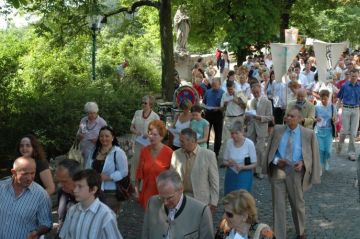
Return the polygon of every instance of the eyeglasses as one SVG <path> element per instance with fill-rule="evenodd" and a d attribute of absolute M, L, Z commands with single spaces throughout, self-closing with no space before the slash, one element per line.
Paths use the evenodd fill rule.
<path fill-rule="evenodd" d="M 287 114 L 286 117 L 293 118 L 297 116 L 291 114 Z"/>
<path fill-rule="evenodd" d="M 226 211 L 225 212 L 226 217 L 231 218 L 235 217 L 234 216 L 234 214 L 230 212 Z"/>
<path fill-rule="evenodd" d="M 175 192 L 175 193 L 170 196 L 166 197 L 163 197 L 159 195 L 159 199 L 163 202 L 169 201 L 173 199 L 176 195 L 176 194 L 178 191 Z"/>
<path fill-rule="evenodd" d="M 142 102 L 142 104 L 147 105 L 149 103 L 147 102 Z"/>

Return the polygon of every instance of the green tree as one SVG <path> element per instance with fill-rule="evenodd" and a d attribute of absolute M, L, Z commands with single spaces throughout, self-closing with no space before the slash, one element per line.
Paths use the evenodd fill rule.
<path fill-rule="evenodd" d="M 296 1 L 291 11 L 291 25 L 299 28 L 300 32 L 306 36 L 325 41 L 332 42 L 339 42 L 347 40 L 354 44 L 360 44 L 359 34 L 360 36 L 360 2 L 356 0 L 329 0 L 319 1 L 303 0 L 301 1 Z"/>
<path fill-rule="evenodd" d="M 278 0 L 260 1 L 262 0 L 211 0 L 207 1 L 203 0 L 197 1 L 188 0 L 186 1 L 175 1 L 177 5 L 184 4 L 191 18 L 190 44 L 200 45 L 206 48 L 212 47 L 219 42 L 230 42 L 230 50 L 234 51 L 236 55 L 238 63 L 242 62 L 247 54 L 250 53 L 250 46 L 254 44 L 258 49 L 269 43 L 279 32 L 280 20 L 280 12 L 283 6 L 282 1 Z"/>

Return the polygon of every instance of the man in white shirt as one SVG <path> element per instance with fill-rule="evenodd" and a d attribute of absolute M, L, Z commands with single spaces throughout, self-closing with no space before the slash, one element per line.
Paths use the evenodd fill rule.
<path fill-rule="evenodd" d="M 307 88 L 307 86 L 314 82 L 314 79 L 315 73 L 311 71 L 311 66 L 309 62 L 306 62 L 305 65 L 305 70 L 300 73 L 299 78 L 300 84 L 301 84 L 303 88 Z"/>
<path fill-rule="evenodd" d="M 227 88 L 226 85 L 228 81 L 232 81 L 234 84 L 235 89 L 236 91 L 240 91 L 241 87 L 240 89 L 240 84 L 236 81 L 235 80 L 235 71 L 231 71 L 233 70 L 229 71 L 228 75 L 228 79 L 223 82 L 221 86 L 221 89 L 225 92 L 227 92 Z"/>
<path fill-rule="evenodd" d="M 230 81 L 228 81 L 226 85 L 227 89 L 227 90 L 222 96 L 220 106 L 225 108 L 225 112 L 223 132 L 222 136 L 223 142 L 225 142 L 230 138 L 230 134 L 229 129 L 233 123 L 234 122 L 240 120 L 243 124 L 244 122 L 244 114 L 246 106 L 247 101 L 247 97 L 241 92 L 235 90 L 235 86 L 234 82 Z"/>
<path fill-rule="evenodd" d="M 60 239 L 76 239 L 80 238 L 95 239 L 122 239 L 122 237 L 117 226 L 117 222 L 115 214 L 108 206 L 101 202 L 98 198 L 99 192 L 100 194 L 101 180 L 100 176 L 94 169 L 88 169 L 78 172 L 73 176 L 73 180 L 75 183 L 74 194 L 75 198 L 78 203 L 73 206 L 68 210 L 66 218 L 59 235 Z"/>

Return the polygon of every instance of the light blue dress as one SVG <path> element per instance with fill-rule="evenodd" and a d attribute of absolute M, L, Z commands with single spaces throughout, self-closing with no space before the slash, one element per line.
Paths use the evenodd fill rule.
<path fill-rule="evenodd" d="M 331 155 L 332 139 L 332 129 L 331 122 L 333 113 L 332 112 L 332 106 L 334 111 L 337 109 L 330 104 L 326 105 L 328 106 L 322 106 L 324 105 L 320 104 L 315 106 L 315 117 L 317 118 L 321 118 L 321 121 L 316 123 L 315 130 L 315 131 L 319 145 L 320 157 L 320 162 L 322 167 L 324 167 L 327 161 L 330 157 Z"/>

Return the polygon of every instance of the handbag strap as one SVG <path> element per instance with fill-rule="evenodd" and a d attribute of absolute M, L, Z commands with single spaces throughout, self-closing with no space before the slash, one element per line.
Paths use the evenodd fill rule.
<path fill-rule="evenodd" d="M 117 171 L 116 164 L 116 151 L 114 151 L 114 155 L 113 159 L 114 161 L 115 171 Z"/>

